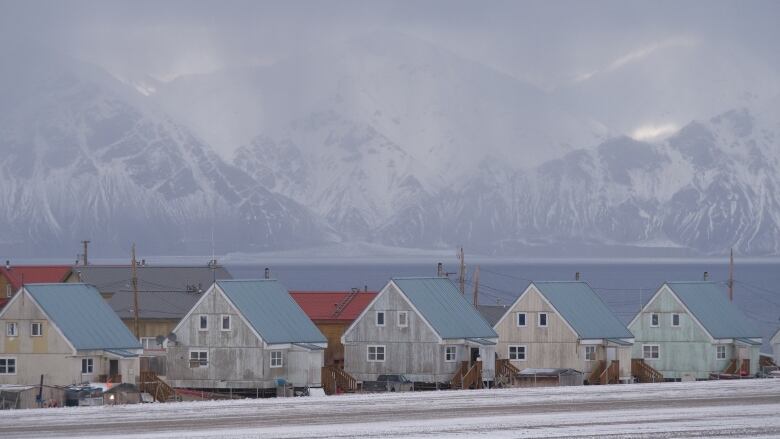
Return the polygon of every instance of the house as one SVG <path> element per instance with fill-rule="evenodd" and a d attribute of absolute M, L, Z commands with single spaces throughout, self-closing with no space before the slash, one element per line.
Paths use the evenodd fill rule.
<path fill-rule="evenodd" d="M 340 291 L 296 291 L 290 292 L 292 297 L 327 339 L 328 346 L 324 353 L 324 366 L 333 366 L 343 368 L 344 362 L 344 347 L 341 342 L 341 337 L 345 331 L 378 293 L 354 289 L 348 292 Z"/>
<path fill-rule="evenodd" d="M 386 285 L 347 330 L 342 337 L 345 350 L 344 371 L 356 380 L 375 381 L 379 375 L 402 374 L 413 382 L 459 387 L 482 387 L 483 382 L 493 382 L 495 370 L 495 349 L 497 334 L 448 278 L 441 277 L 423 278 L 394 278 Z"/>
<path fill-rule="evenodd" d="M 164 376 L 164 362 L 154 361 L 156 356 L 164 356 L 163 343 L 164 339 L 202 296 L 215 280 L 228 279 L 233 278 L 223 266 L 167 266 L 147 265 L 145 262 L 137 266 L 137 273 L 139 338 L 144 348 L 144 364 L 162 363 L 151 369 Z M 111 307 L 131 331 L 135 333 L 134 295 L 132 285 L 132 269 L 130 265 L 87 265 L 73 267 L 67 282 L 85 282 L 95 286 Z"/>
<path fill-rule="evenodd" d="M 628 326 L 635 337 L 633 356 L 638 362 L 648 365 L 658 371 L 667 380 L 683 380 L 706 379 L 713 373 L 753 375 L 758 371 L 759 353 L 762 342 L 760 331 L 727 297 L 726 293 L 720 285 L 712 282 L 668 282 L 661 286 Z"/>
<path fill-rule="evenodd" d="M 15 266 L 10 264 L 10 261 L 6 261 L 5 265 L 0 267 L 0 310 L 5 304 L 25 283 L 54 283 L 65 282 L 71 272 L 71 267 L 67 265 L 31 265 Z"/>
<path fill-rule="evenodd" d="M 773 336 L 770 341 L 773 352 L 774 357 L 774 361 L 776 364 L 780 364 L 780 329 L 777 330 Z"/>
<path fill-rule="evenodd" d="M 17 293 L 0 313 L 0 384 L 40 384 L 41 378 L 48 385 L 67 385 L 75 383 L 98 381 L 126 382 L 134 383 L 139 370 L 140 344 L 102 298 L 95 287 L 84 284 L 64 284 L 27 284 Z"/>
<path fill-rule="evenodd" d="M 207 291 L 173 330 L 167 341 L 167 381 L 175 388 L 224 390 L 249 395 L 259 394 L 259 389 L 274 391 L 278 385 L 291 385 L 297 389 L 320 385 L 326 339 L 291 297 L 283 285 L 274 279 L 259 280 L 219 280 Z"/>
<path fill-rule="evenodd" d="M 587 283 L 577 281 L 567 282 L 532 282 L 506 311 L 494 327 L 499 336 L 497 352 L 500 359 L 507 360 L 515 369 L 571 369 L 582 372 L 590 384 L 602 384 L 615 383 L 620 380 L 629 381 L 631 376 L 631 350 L 633 336 L 623 323 L 610 311 L 598 295 Z"/>

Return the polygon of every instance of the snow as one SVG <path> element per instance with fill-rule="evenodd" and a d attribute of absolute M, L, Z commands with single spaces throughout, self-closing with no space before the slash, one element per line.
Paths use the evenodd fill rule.
<path fill-rule="evenodd" d="M 345 395 L 320 398 L 301 398 L 219 401 L 7 411 L 0 413 L 0 435 L 7 437 L 56 436 L 156 438 L 191 437 L 199 438 L 210 437 L 239 438 L 258 437 L 300 438 L 305 437 L 500 437 L 596 437 L 607 435 L 641 437 L 704 436 L 720 435 L 776 437 L 780 432 L 780 380 L 726 381 L 549 388 L 528 388 L 468 391 L 417 392 L 413 393 Z"/>

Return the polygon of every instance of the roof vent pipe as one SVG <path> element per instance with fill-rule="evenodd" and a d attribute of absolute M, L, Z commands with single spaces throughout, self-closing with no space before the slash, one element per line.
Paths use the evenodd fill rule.
<path fill-rule="evenodd" d="M 439 262 L 437 265 L 437 277 L 444 277 L 444 274 L 443 263 Z"/>
<path fill-rule="evenodd" d="M 368 288 L 367 285 L 364 285 L 364 292 L 368 292 Z"/>
<path fill-rule="evenodd" d="M 575 275 L 575 279 L 576 281 L 580 281 L 580 272 L 576 272 Z"/>
<path fill-rule="evenodd" d="M 5 262 L 5 266 L 6 270 L 9 270 L 10 268 L 10 260 L 6 260 Z"/>
<path fill-rule="evenodd" d="M 705 282 L 709 280 L 709 274 L 706 270 L 703 274 L 703 279 Z"/>
<path fill-rule="evenodd" d="M 264 279 L 266 279 L 266 280 L 270 279 L 270 268 L 266 267 L 264 271 Z"/>

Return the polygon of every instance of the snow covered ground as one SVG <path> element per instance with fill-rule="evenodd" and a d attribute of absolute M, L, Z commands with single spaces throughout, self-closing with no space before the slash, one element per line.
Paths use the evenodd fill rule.
<path fill-rule="evenodd" d="M 6 411 L 0 413 L 0 437 L 125 437 L 138 438 L 211 437 L 234 438 L 272 437 L 289 438 L 352 437 L 471 437 L 476 436 L 505 438 L 550 437 L 780 437 L 780 380 L 728 381 L 552 388 L 425 392 L 402 394 L 343 395 L 334 397 L 223 401 Z"/>

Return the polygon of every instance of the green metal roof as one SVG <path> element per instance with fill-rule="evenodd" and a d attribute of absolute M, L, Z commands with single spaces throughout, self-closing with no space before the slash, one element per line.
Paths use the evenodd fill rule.
<path fill-rule="evenodd" d="M 532 283 L 544 296 L 582 339 L 634 338 L 632 334 L 626 327 L 608 308 L 595 291 L 585 282 L 562 282 L 536 282 Z"/>
<path fill-rule="evenodd" d="M 438 277 L 430 278 L 393 278 L 392 280 L 439 335 L 442 339 L 479 338 L 497 338 L 498 336 L 477 310 L 473 307 L 448 278 Z"/>
<path fill-rule="evenodd" d="M 326 339 L 290 295 L 287 289 L 279 282 L 275 280 L 219 280 L 217 284 L 239 311 L 263 339 L 267 343 L 271 344 L 292 343 L 327 343 Z"/>
<path fill-rule="evenodd" d="M 139 342 L 106 302 L 94 286 L 76 283 L 58 283 L 56 284 L 26 284 L 24 288 L 41 307 L 51 320 L 77 350 L 89 350 L 100 349 L 107 350 L 142 349 Z"/>
<path fill-rule="evenodd" d="M 675 293 L 694 316 L 705 328 L 713 338 L 761 338 L 761 333 L 752 320 L 746 317 L 733 303 L 728 300 L 726 292 L 719 284 L 711 282 L 667 282 L 666 285 Z"/>

